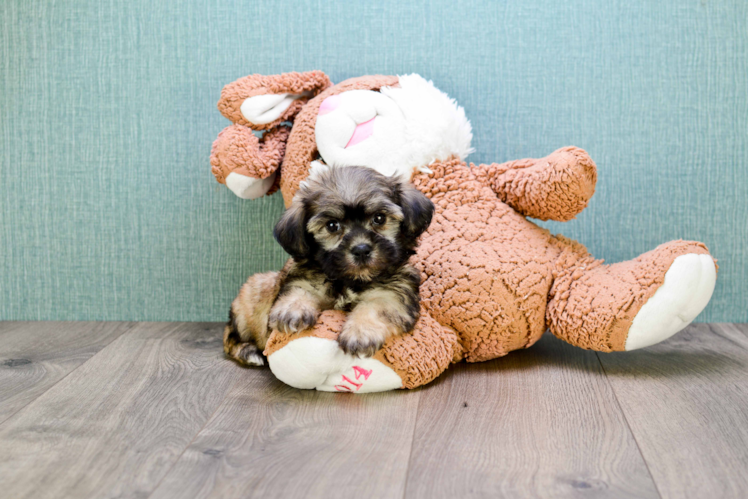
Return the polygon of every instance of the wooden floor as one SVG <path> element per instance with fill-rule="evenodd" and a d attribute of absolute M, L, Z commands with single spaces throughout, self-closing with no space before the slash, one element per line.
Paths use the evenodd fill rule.
<path fill-rule="evenodd" d="M 243 369 L 222 357 L 220 324 L 168 323 L 35 323 L 3 322 L 0 331 L 0 496 L 9 497 L 744 497 L 748 496 L 748 325 L 699 323 L 657 347 L 631 353 L 599 354 L 574 348 L 548 335 L 532 348 L 492 362 L 457 365 L 424 389 L 358 396 L 295 390 L 274 379 L 268 369 Z"/>

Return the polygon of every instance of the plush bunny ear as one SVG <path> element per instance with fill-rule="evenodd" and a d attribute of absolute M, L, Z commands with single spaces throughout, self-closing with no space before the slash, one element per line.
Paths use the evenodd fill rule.
<path fill-rule="evenodd" d="M 321 70 L 301 73 L 294 72 L 268 76 L 262 75 L 251 75 L 240 79 L 224 87 L 217 107 L 223 115 L 234 123 L 247 126 L 255 130 L 269 130 L 286 121 L 292 121 L 305 103 L 331 85 L 329 78 Z"/>

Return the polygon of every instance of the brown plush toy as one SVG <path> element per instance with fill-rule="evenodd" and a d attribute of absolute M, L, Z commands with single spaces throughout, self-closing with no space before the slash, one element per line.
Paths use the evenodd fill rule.
<path fill-rule="evenodd" d="M 218 106 L 223 115 L 234 123 L 221 132 L 213 147 L 211 161 L 216 178 L 242 198 L 254 198 L 280 190 L 288 207 L 299 185 L 315 167 L 363 165 L 385 174 L 408 177 L 437 206 L 433 222 L 422 238 L 413 262 L 422 272 L 421 317 L 412 333 L 390 338 L 373 358 L 355 358 L 342 352 L 335 341 L 346 316 L 341 311 L 325 311 L 314 328 L 292 335 L 273 332 L 265 350 L 271 370 L 280 380 L 295 387 L 330 391 L 367 392 L 416 387 L 430 382 L 455 361 L 485 361 L 534 344 L 548 328 L 556 336 L 580 348 L 609 352 L 638 349 L 660 342 L 687 326 L 708 303 L 715 285 L 717 267 L 704 243 L 674 240 L 629 261 L 608 265 L 590 255 L 583 245 L 559 235 L 553 235 L 526 219 L 568 221 L 584 210 L 595 189 L 596 165 L 584 150 L 566 146 L 541 159 L 524 159 L 501 164 L 467 165 L 463 160 L 471 151 L 472 130 L 462 108 L 421 76 L 364 76 L 333 85 L 322 71 L 314 71 L 270 76 L 252 75 L 225 86 Z M 276 274 L 268 273 L 249 278 L 270 297 L 277 292 Z M 251 130 L 265 131 L 259 140 Z"/>

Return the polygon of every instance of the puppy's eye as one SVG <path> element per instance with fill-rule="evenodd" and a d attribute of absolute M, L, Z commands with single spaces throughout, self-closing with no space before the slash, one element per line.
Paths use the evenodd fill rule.
<path fill-rule="evenodd" d="M 377 213 L 372 219 L 372 224 L 376 226 L 380 226 L 386 222 L 386 215 L 382 213 Z"/>
<path fill-rule="evenodd" d="M 340 230 L 340 226 L 339 222 L 334 220 L 331 220 L 326 223 L 326 227 L 329 233 L 336 233 Z"/>

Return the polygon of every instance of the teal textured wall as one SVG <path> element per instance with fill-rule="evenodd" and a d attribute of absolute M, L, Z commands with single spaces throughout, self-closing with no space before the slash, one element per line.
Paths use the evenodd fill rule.
<path fill-rule="evenodd" d="M 517 2 L 393 1 L 238 2 L 222 0 L 201 1 L 6 0 L 0 3 L 0 319 L 223 320 L 237 288 L 250 273 L 280 267 L 285 255 L 272 239 L 271 229 L 283 206 L 279 196 L 251 202 L 240 200 L 213 180 L 208 161 L 212 140 L 227 123 L 214 108 L 223 85 L 247 74 L 323 69 L 335 81 L 362 74 L 419 72 L 463 104 L 475 130 L 473 162 L 489 162 L 544 155 L 563 145 L 576 145 L 589 151 L 599 166 L 598 190 L 588 209 L 573 222 L 547 226 L 585 243 L 593 253 L 611 262 L 631 258 L 671 238 L 704 240 L 720 262 L 716 294 L 699 321 L 748 321 L 748 2 L 700 0 L 649 1 L 539 0 Z"/>

